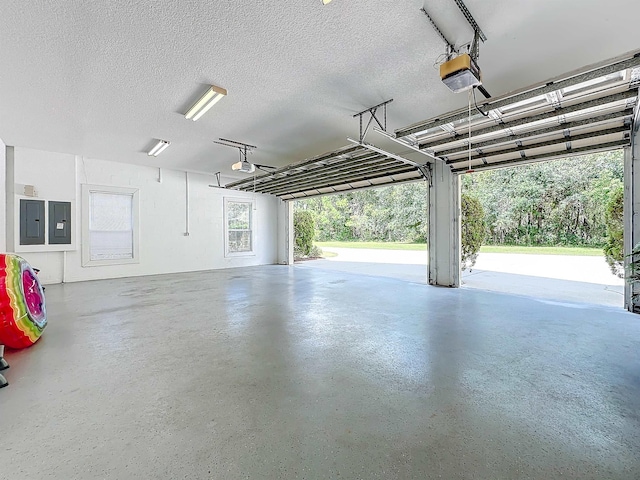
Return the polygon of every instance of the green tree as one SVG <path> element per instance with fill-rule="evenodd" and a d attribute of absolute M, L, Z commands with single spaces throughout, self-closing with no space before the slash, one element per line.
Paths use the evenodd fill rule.
<path fill-rule="evenodd" d="M 428 185 L 424 182 L 415 182 L 405 184 L 351 192 L 339 195 L 332 195 L 295 201 L 295 209 L 310 210 L 316 214 L 317 239 L 321 241 L 335 240 L 388 241 L 411 242 L 426 242 L 427 223 Z"/>
<path fill-rule="evenodd" d="M 351 216 L 350 209 L 350 194 L 338 195 L 317 197 L 309 199 L 296 201 L 295 206 L 296 211 L 306 209 L 315 213 L 317 234 L 317 239 L 321 241 L 334 240 L 348 240 L 353 239 L 352 231 L 348 224 Z"/>
<path fill-rule="evenodd" d="M 603 247 L 607 243 L 606 206 L 614 191 L 623 184 L 622 150 L 614 151 L 495 170 L 483 171 L 461 176 L 463 193 L 470 193 L 479 200 L 485 213 L 486 229 L 486 243 L 491 244 L 540 245 L 574 245 Z M 428 186 L 426 182 L 413 182 L 404 184 L 350 192 L 343 194 L 317 197 L 295 201 L 296 209 L 312 210 L 315 215 L 318 240 L 362 240 L 408 242 L 425 242 L 427 235 Z"/>
<path fill-rule="evenodd" d="M 467 193 L 463 193 L 461 197 L 461 232 L 462 254 L 462 269 L 466 270 L 467 268 L 471 269 L 475 264 L 479 250 L 485 238 L 486 230 L 483 208 L 479 200 Z"/>
<path fill-rule="evenodd" d="M 607 241 L 604 247 L 605 258 L 611 269 L 612 273 L 622 278 L 624 274 L 623 232 L 623 205 L 624 191 L 621 185 L 612 194 L 606 206 L 606 211 L 605 216 L 607 231 Z"/>
<path fill-rule="evenodd" d="M 308 257 L 313 249 L 313 243 L 315 236 L 315 223 L 313 211 L 305 210 L 298 210 L 294 212 L 294 241 L 296 253 L 296 256 Z"/>
<path fill-rule="evenodd" d="M 603 246 L 606 241 L 605 207 L 613 191 L 622 184 L 623 176 L 622 151 L 612 151 L 567 159 L 544 162 L 510 168 L 478 172 L 462 177 L 463 192 L 472 192 L 481 202 L 485 210 L 489 244 L 568 245 Z"/>

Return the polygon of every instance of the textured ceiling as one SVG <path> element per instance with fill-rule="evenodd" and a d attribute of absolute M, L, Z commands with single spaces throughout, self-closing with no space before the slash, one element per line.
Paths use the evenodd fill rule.
<path fill-rule="evenodd" d="M 42 1 L 4 0 L 0 1 L 0 137 L 7 144 L 124 162 L 231 175 L 230 165 L 238 159 L 238 152 L 211 142 L 221 136 L 259 146 L 249 161 L 278 167 L 347 145 L 346 136 L 358 137 L 358 121 L 351 115 L 393 97 L 387 113 L 390 131 L 464 106 L 467 95 L 450 93 L 441 83 L 434 64 L 445 48 L 421 11 L 423 0 L 335 0 L 325 7 L 320 0 L 272 1 L 137 0 L 106 2 L 79 0 Z M 481 45 L 479 61 L 489 93 L 499 95 L 640 47 L 640 3 L 635 0 L 588 1 L 580 0 L 469 0 L 465 2 L 489 40 Z M 458 45 L 471 41 L 472 31 L 452 0 L 427 1 L 426 7 L 445 35 Z M 197 122 L 186 121 L 183 114 L 210 83 L 226 88 L 229 94 Z M 155 139 L 167 139 L 173 144 L 158 158 L 145 155 Z M 371 133 L 367 140 L 385 146 L 384 138 Z"/>

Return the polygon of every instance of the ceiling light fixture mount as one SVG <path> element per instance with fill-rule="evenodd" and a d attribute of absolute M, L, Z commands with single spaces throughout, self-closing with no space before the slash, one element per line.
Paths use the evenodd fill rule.
<path fill-rule="evenodd" d="M 148 155 L 156 157 L 161 153 L 169 146 L 171 142 L 164 140 L 159 140 L 154 146 L 150 151 L 149 149 Z"/>
<path fill-rule="evenodd" d="M 229 147 L 236 148 L 239 150 L 240 157 L 240 161 L 233 164 L 231 169 L 235 171 L 240 171 L 246 173 L 253 173 L 255 170 L 255 165 L 251 164 L 247 159 L 247 154 L 258 148 L 255 146 L 240 142 L 230 140 L 222 138 L 219 138 L 219 140 L 214 142 L 214 143 Z"/>
<path fill-rule="evenodd" d="M 258 148 L 256 146 L 221 138 L 219 138 L 219 141 L 213 141 L 215 143 L 234 148 L 238 148 L 240 155 L 240 161 L 232 164 L 232 170 L 247 173 L 254 173 L 256 169 L 269 173 L 277 169 L 276 168 L 268 165 L 254 164 L 250 163 L 247 159 L 247 154 Z"/>
<path fill-rule="evenodd" d="M 204 94 L 185 114 L 185 118 L 191 120 L 196 121 L 200 118 L 214 105 L 225 96 L 227 95 L 227 90 L 223 88 L 211 85 Z"/>

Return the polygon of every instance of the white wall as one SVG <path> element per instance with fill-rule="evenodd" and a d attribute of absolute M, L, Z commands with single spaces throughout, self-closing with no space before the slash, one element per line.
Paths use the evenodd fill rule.
<path fill-rule="evenodd" d="M 32 185 L 36 187 L 38 199 L 71 202 L 73 210 L 76 205 L 76 168 L 74 155 L 39 151 L 25 148 L 13 147 L 13 185 L 9 186 L 13 189 L 14 210 L 13 223 L 8 225 L 9 237 L 13 231 L 12 250 L 22 256 L 28 252 L 37 252 L 71 250 L 77 249 L 79 244 L 74 234 L 71 245 L 20 245 L 19 236 L 19 209 L 20 199 L 34 199 L 24 195 L 24 185 Z M 9 168 L 9 179 L 11 176 Z"/>
<path fill-rule="evenodd" d="M 14 184 L 35 185 L 41 199 L 71 201 L 76 215 L 72 226 L 73 250 L 66 252 L 18 252 L 34 266 L 41 269 L 41 280 L 45 283 L 67 282 L 108 278 L 181 272 L 278 263 L 278 200 L 272 196 L 232 191 L 208 186 L 216 182 L 213 176 L 189 173 L 189 236 L 185 236 L 186 226 L 186 173 L 162 169 L 162 182 L 159 182 L 159 169 L 84 158 L 79 156 L 41 151 L 19 147 L 14 147 Z M 83 267 L 81 252 L 82 184 L 137 188 L 140 196 L 140 263 L 132 264 Z M 225 258 L 224 253 L 224 221 L 223 202 L 225 197 L 256 199 L 255 255 Z M 15 223 L 9 225 L 15 238 Z"/>

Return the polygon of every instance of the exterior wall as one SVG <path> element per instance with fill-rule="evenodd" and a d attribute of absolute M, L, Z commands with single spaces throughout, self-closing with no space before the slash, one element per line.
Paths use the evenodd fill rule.
<path fill-rule="evenodd" d="M 74 221 L 72 227 L 72 245 L 63 252 L 60 246 L 30 247 L 15 245 L 18 254 L 24 257 L 34 266 L 41 269 L 42 283 L 53 283 L 182 272 L 278 263 L 278 200 L 272 196 L 233 191 L 210 187 L 213 177 L 163 169 L 160 176 L 158 168 L 131 165 L 86 158 L 68 154 L 61 154 L 18 147 L 14 147 L 13 170 L 14 180 L 6 182 L 16 185 L 34 185 L 40 199 L 71 201 Z M 139 263 L 82 267 L 82 184 L 135 188 L 139 189 L 140 206 L 139 217 Z M 254 254 L 249 256 L 225 257 L 224 218 L 223 206 L 225 197 L 255 200 L 254 221 Z M 8 237 L 16 238 L 17 220 L 8 222 Z M 16 218 L 19 201 L 10 208 Z M 189 207 L 187 212 L 187 191 Z"/>

